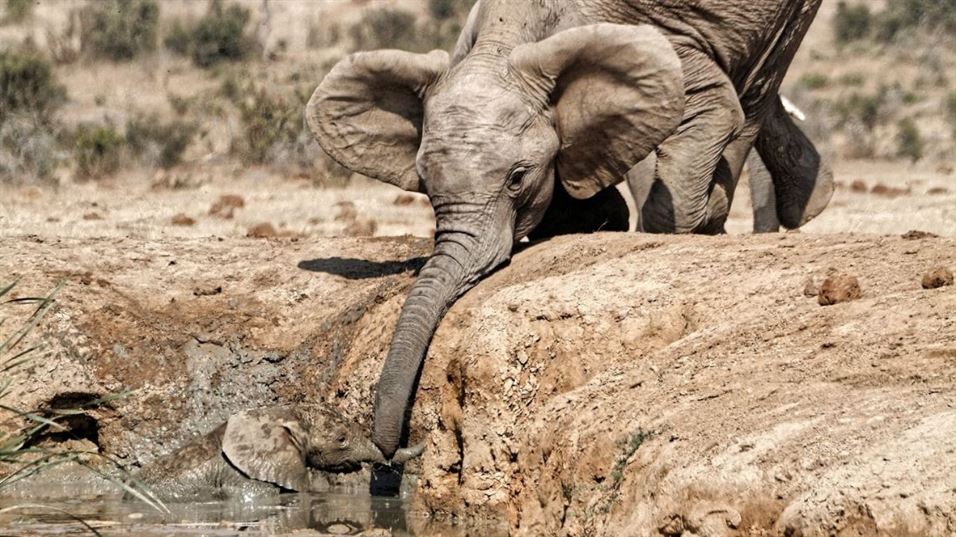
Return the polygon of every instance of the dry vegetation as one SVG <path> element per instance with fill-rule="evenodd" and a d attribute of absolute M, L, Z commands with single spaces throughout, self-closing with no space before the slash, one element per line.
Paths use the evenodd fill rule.
<path fill-rule="evenodd" d="M 432 220 L 426 206 L 393 206 L 395 192 L 360 180 L 328 158 L 313 141 L 302 120 L 302 107 L 316 84 L 335 61 L 350 51 L 388 46 L 419 50 L 452 47 L 471 0 L 332 0 L 320 3 L 249 0 L 101 0 L 22 1 L 3 0 L 0 25 L 0 186 L 39 185 L 41 190 L 17 191 L 4 207 L 9 230 L 62 229 L 62 224 L 96 210 L 89 206 L 72 208 L 76 200 L 103 197 L 86 203 L 116 204 L 115 188 L 134 192 L 109 214 L 100 209 L 101 227 L 83 227 L 89 233 L 110 233 L 134 215 L 136 228 L 169 228 L 178 213 L 196 221 L 195 226 L 175 226 L 179 233 L 227 232 L 242 236 L 259 220 L 242 221 L 225 231 L 202 221 L 203 209 L 187 210 L 180 198 L 211 205 L 216 196 L 233 192 L 262 192 L 276 207 L 256 206 L 275 227 L 300 233 L 429 234 Z M 952 206 L 956 192 L 952 155 L 956 144 L 956 69 L 950 3 L 907 0 L 906 6 L 869 2 L 825 3 L 783 90 L 811 116 L 807 127 L 826 152 L 835 158 L 841 192 L 823 217 L 808 229 L 901 232 L 906 223 L 889 212 L 924 206 L 917 223 L 944 233 L 954 233 Z M 379 225 L 349 225 L 328 219 L 325 204 L 362 196 L 366 217 Z M 742 233 L 750 229 L 747 197 L 743 190 L 728 229 Z M 323 186 L 304 201 L 300 185 Z M 863 181 L 866 195 L 848 186 Z M 354 196 L 338 194 L 341 187 L 354 189 Z"/>

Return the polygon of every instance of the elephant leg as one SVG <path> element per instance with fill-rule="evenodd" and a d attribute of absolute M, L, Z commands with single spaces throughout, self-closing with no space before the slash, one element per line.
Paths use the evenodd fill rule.
<path fill-rule="evenodd" d="M 828 204 L 834 192 L 833 172 L 809 139 L 785 110 L 778 96 L 774 102 L 756 142 L 756 148 L 771 177 L 776 195 L 776 214 L 781 224 L 788 229 L 795 229 L 805 224 L 822 212 Z"/>
<path fill-rule="evenodd" d="M 642 229 L 656 233 L 720 233 L 727 216 L 734 185 L 752 141 L 745 138 L 737 142 L 744 130 L 745 123 L 744 114 L 732 83 L 718 66 L 699 51 L 683 51 L 682 58 L 684 69 L 686 99 L 684 117 L 676 132 L 658 147 L 654 182 L 641 212 Z"/>
<path fill-rule="evenodd" d="M 747 164 L 749 172 L 749 180 L 751 200 L 753 209 L 753 233 L 774 233 L 779 231 L 780 225 L 777 215 L 776 206 L 776 196 L 773 181 L 769 172 L 756 151 L 749 156 Z"/>
<path fill-rule="evenodd" d="M 608 187 L 591 198 L 584 200 L 578 200 L 569 195 L 561 185 L 560 181 L 556 181 L 552 200 L 541 222 L 529 235 L 529 240 L 540 240 L 560 235 L 580 233 L 591 233 L 601 231 L 628 231 L 629 223 L 629 211 L 625 200 L 616 187 Z"/>

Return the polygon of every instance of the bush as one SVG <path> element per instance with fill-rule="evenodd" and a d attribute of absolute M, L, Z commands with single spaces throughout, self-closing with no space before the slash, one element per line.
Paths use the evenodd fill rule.
<path fill-rule="evenodd" d="M 81 14 L 81 33 L 83 46 L 95 57 L 106 58 L 116 61 L 127 61 L 136 57 L 141 53 L 155 50 L 159 17 L 159 8 L 155 0 L 103 0 L 88 5 Z"/>
<path fill-rule="evenodd" d="M 864 5 L 852 6 L 841 0 L 838 4 L 836 13 L 834 17 L 833 24 L 835 39 L 838 44 L 844 44 L 865 38 L 870 34 L 872 22 L 872 16 L 868 7 Z"/>
<path fill-rule="evenodd" d="M 246 26 L 250 19 L 250 11 L 237 5 L 224 6 L 222 0 L 213 0 L 208 11 L 194 26 L 190 27 L 180 21 L 175 21 L 164 41 L 164 46 L 174 52 L 191 57 L 194 64 L 207 69 L 224 61 L 240 61 L 245 59 L 254 48 L 253 41 L 246 33 Z"/>
<path fill-rule="evenodd" d="M 954 131 L 954 135 L 956 135 L 956 92 L 952 92 L 947 96 L 946 101 L 946 112 L 951 124 L 952 124 Z"/>
<path fill-rule="evenodd" d="M 302 127 L 302 103 L 297 99 L 293 101 L 281 95 L 273 93 L 263 88 L 248 87 L 246 91 L 246 96 L 238 101 L 242 129 L 240 141 L 235 149 L 244 161 L 254 164 L 263 164 L 273 159 L 276 151 L 280 146 L 294 143 Z"/>
<path fill-rule="evenodd" d="M 156 116 L 135 117 L 127 123 L 126 132 L 126 142 L 130 150 L 149 165 L 157 165 L 165 169 L 171 168 L 180 162 L 183 154 L 191 142 L 197 130 L 197 126 L 193 123 L 175 119 L 168 122 L 163 122 Z"/>
<path fill-rule="evenodd" d="M 908 117 L 899 121 L 897 125 L 897 133 L 896 140 L 898 145 L 897 156 L 908 158 L 912 161 L 915 162 L 921 159 L 923 155 L 925 144 L 918 126 Z"/>
<path fill-rule="evenodd" d="M 177 54 L 183 56 L 189 56 L 192 49 L 192 30 L 180 20 L 175 20 L 163 40 L 164 47 Z"/>
<path fill-rule="evenodd" d="M 20 53 L 0 51 L 0 123 L 4 122 L 10 114 L 28 114 L 41 121 L 46 121 L 65 100 L 66 96 L 65 88 L 56 81 L 52 67 L 47 61 L 32 53 Z"/>
<path fill-rule="evenodd" d="M 19 183 L 50 180 L 61 159 L 57 138 L 49 125 L 38 123 L 28 118 L 11 118 L 0 124 L 0 181 Z"/>
<path fill-rule="evenodd" d="M 32 12 L 34 5 L 34 0 L 6 0 L 5 19 L 6 22 L 15 23 L 19 23 L 23 22 L 32 16 Z"/>
<path fill-rule="evenodd" d="M 818 73 L 806 73 L 799 79 L 799 84 L 810 90 L 816 90 L 824 88 L 829 84 L 829 78 L 827 75 Z"/>
<path fill-rule="evenodd" d="M 429 0 L 428 6 L 431 17 L 437 20 L 441 21 L 452 18 L 460 18 L 463 20 L 468 14 L 474 1 L 472 0 Z"/>
<path fill-rule="evenodd" d="M 337 45 L 342 40 L 342 29 L 340 24 L 336 23 L 330 23 L 328 24 L 311 24 L 308 29 L 306 41 L 306 46 L 311 49 L 317 49 L 329 47 Z"/>
<path fill-rule="evenodd" d="M 887 3 L 887 8 L 877 16 L 875 22 L 877 37 L 882 40 L 891 40 L 906 31 L 921 27 L 925 27 L 931 30 L 940 30 L 950 33 L 956 32 L 956 0 L 894 0 Z"/>
<path fill-rule="evenodd" d="M 95 126 L 80 126 L 75 134 L 73 147 L 79 173 L 85 178 L 96 178 L 114 173 L 119 167 L 125 140 L 111 125 L 97 125 Z"/>
<path fill-rule="evenodd" d="M 842 99 L 836 103 L 834 108 L 838 118 L 838 126 L 842 126 L 853 120 L 859 121 L 866 129 L 871 130 L 879 123 L 883 116 L 882 109 L 886 101 L 887 89 L 882 87 L 875 95 L 866 95 L 859 93 L 853 93 L 847 99 Z"/>
<path fill-rule="evenodd" d="M 361 19 L 349 28 L 349 35 L 356 50 L 366 50 L 386 48 L 394 48 L 408 50 L 423 50 L 419 32 L 416 26 L 416 18 L 414 14 L 402 9 L 386 7 L 366 10 Z"/>

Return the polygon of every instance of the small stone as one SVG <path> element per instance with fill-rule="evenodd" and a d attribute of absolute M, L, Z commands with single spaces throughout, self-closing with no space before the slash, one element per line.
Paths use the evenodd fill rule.
<path fill-rule="evenodd" d="M 954 281 L 954 273 L 946 267 L 940 266 L 927 271 L 922 278 L 922 287 L 925 289 L 936 289 L 947 286 L 953 285 Z"/>
<path fill-rule="evenodd" d="M 852 192 L 863 193 L 867 192 L 868 190 L 866 183 L 862 180 L 858 179 L 851 182 L 850 189 Z"/>
<path fill-rule="evenodd" d="M 917 240 L 929 238 L 934 238 L 938 237 L 938 235 L 928 232 L 917 230 L 911 230 L 902 235 L 902 238 L 906 240 Z"/>
<path fill-rule="evenodd" d="M 842 274 L 829 277 L 824 281 L 819 291 L 818 297 L 818 301 L 821 306 L 827 306 L 837 304 L 854 300 L 862 297 L 862 291 L 858 279 L 854 276 Z"/>
<path fill-rule="evenodd" d="M 264 223 L 257 224 L 249 228 L 246 236 L 250 238 L 274 238 L 278 236 L 278 233 L 271 223 L 266 222 Z"/>
<path fill-rule="evenodd" d="M 196 220 L 183 213 L 179 213 L 172 217 L 171 224 L 175 226 L 181 226 L 186 227 L 195 225 Z"/>
<path fill-rule="evenodd" d="M 225 219 L 229 219 L 233 218 L 235 210 L 245 206 L 245 201 L 240 195 L 228 194 L 220 196 L 216 202 L 210 208 L 209 214 L 215 216 Z"/>
<path fill-rule="evenodd" d="M 83 220 L 91 221 L 94 220 L 103 220 L 103 217 L 98 213 L 94 211 L 90 212 L 83 215 Z"/>

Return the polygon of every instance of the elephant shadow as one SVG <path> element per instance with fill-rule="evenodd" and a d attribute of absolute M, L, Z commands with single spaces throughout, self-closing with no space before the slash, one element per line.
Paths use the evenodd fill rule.
<path fill-rule="evenodd" d="M 424 257 L 416 257 L 401 261 L 397 260 L 385 261 L 373 261 L 361 259 L 336 257 L 331 257 L 300 261 L 297 266 L 302 270 L 325 273 L 343 277 L 352 280 L 359 280 L 376 278 L 410 272 L 416 276 L 428 258 Z"/>

